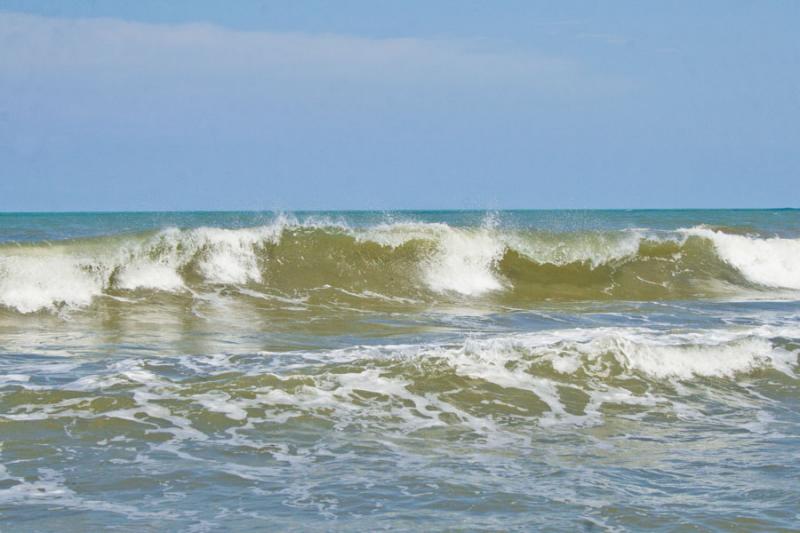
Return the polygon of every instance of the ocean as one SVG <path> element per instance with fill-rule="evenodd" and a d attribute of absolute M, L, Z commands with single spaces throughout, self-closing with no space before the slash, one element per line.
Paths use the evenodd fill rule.
<path fill-rule="evenodd" d="M 0 530 L 17 531 L 534 531 L 800 531 L 800 210 L 562 211 L 52 213 L 0 215 Z"/>

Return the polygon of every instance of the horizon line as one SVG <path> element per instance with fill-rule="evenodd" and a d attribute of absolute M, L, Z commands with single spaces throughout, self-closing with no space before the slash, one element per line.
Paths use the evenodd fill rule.
<path fill-rule="evenodd" d="M 432 208 L 390 208 L 368 209 L 363 208 L 347 209 L 325 209 L 315 208 L 293 209 L 166 209 L 144 210 L 33 210 L 8 211 L 0 210 L 0 216 L 15 215 L 49 215 L 53 214 L 70 215 L 93 214 L 160 214 L 183 213 L 251 213 L 255 214 L 268 213 L 322 213 L 329 212 L 352 213 L 372 213 L 389 212 L 393 213 L 412 212 L 420 213 L 447 212 L 479 212 L 544 211 L 713 211 L 785 211 L 800 210 L 800 207 L 786 207 L 668 207 L 662 208 L 646 207 L 626 208 L 622 207 L 610 208 L 595 207 L 583 208 L 567 207 L 551 208 L 444 208 L 440 209 Z"/>

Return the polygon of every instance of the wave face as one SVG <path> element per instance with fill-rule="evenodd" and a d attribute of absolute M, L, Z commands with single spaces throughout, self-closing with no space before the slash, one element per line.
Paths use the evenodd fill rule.
<path fill-rule="evenodd" d="M 242 289 L 244 295 L 277 295 L 296 299 L 343 291 L 370 300 L 405 302 L 462 302 L 476 299 L 511 305 L 550 301 L 688 299 L 743 295 L 766 297 L 772 291 L 800 291 L 800 239 L 736 234 L 703 226 L 670 230 L 624 229 L 620 230 L 544 231 L 528 228 L 503 227 L 489 217 L 479 226 L 460 227 L 438 222 L 393 222 L 360 227 L 321 222 L 303 222 L 282 215 L 267 225 L 241 228 L 201 227 L 190 229 L 168 228 L 149 232 L 49 242 L 0 244 L 0 305 L 21 313 L 89 307 L 100 296 L 123 298 L 134 295 L 140 300 L 161 293 L 187 298 L 223 288 Z"/>

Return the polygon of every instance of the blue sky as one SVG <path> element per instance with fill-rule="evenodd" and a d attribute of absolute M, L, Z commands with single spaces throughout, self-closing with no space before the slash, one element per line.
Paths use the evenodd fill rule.
<path fill-rule="evenodd" d="M 560 2 L 380 1 L 298 2 L 24 1 L 0 0 L 0 210 L 316 209 L 778 207 L 800 205 L 800 40 L 796 37 L 800 2 Z"/>

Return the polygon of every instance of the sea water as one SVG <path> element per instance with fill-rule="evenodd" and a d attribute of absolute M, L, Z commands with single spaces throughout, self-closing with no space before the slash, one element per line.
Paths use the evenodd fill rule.
<path fill-rule="evenodd" d="M 595 211 L 0 214 L 0 529 L 25 531 L 410 530 L 798 530 L 800 520 L 800 210 Z"/>

